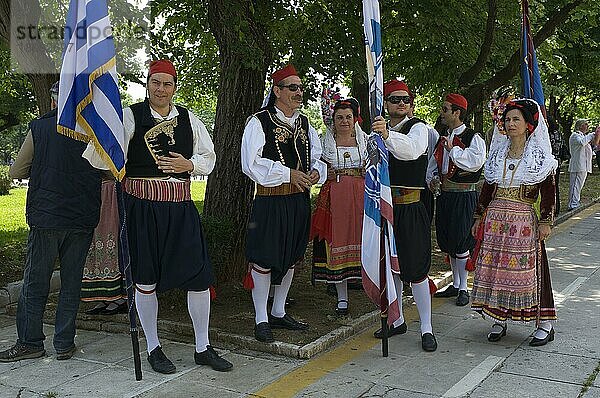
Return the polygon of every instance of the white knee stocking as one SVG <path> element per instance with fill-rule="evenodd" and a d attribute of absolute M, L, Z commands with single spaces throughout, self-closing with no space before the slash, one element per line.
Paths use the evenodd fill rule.
<path fill-rule="evenodd" d="M 261 268 L 254 264 L 251 273 L 254 283 L 254 287 L 252 290 L 252 295 L 255 311 L 255 320 L 256 324 L 264 322 L 268 322 L 267 311 L 267 303 L 271 281 L 271 277 L 270 270 Z"/>
<path fill-rule="evenodd" d="M 458 289 L 460 285 L 460 274 L 457 267 L 456 262 L 456 258 L 454 257 L 449 256 L 451 268 L 453 276 L 453 286 Z"/>
<path fill-rule="evenodd" d="M 160 345 L 158 337 L 157 325 L 158 309 L 158 302 L 156 292 L 156 284 L 148 285 L 144 285 L 136 284 L 135 297 L 135 302 L 138 315 L 146 340 L 148 354 L 150 352 Z"/>
<path fill-rule="evenodd" d="M 420 319 L 421 333 L 423 334 L 428 332 L 432 334 L 431 311 L 431 296 L 428 279 L 427 278 L 421 282 L 417 283 L 412 283 L 412 287 L 413 295 L 419 314 Z"/>
<path fill-rule="evenodd" d="M 460 285 L 457 287 L 461 290 L 467 290 L 468 275 L 468 271 L 466 269 L 466 264 L 468 260 L 469 256 L 469 252 L 468 251 L 464 253 L 457 254 L 455 261 L 457 271 L 459 275 Z"/>
<path fill-rule="evenodd" d="M 192 320 L 194 331 L 196 348 L 196 352 L 203 352 L 209 344 L 209 338 L 208 334 L 210 310 L 210 292 L 208 288 L 207 290 L 196 292 L 198 291 L 188 291 L 187 298 L 188 311 Z"/>
<path fill-rule="evenodd" d="M 337 291 L 338 308 L 348 308 L 348 297 L 347 280 L 344 280 L 344 281 L 336 283 L 335 282 L 335 286 Z"/>
<path fill-rule="evenodd" d="M 403 294 L 403 281 L 401 280 L 399 275 L 395 274 L 393 274 L 393 278 L 396 291 L 400 317 L 393 324 L 394 327 L 397 327 L 403 324 L 405 321 L 403 314 L 402 296 Z"/>
<path fill-rule="evenodd" d="M 284 276 L 280 285 L 274 287 L 274 296 L 273 305 L 271 310 L 271 314 L 275 317 L 283 317 L 286 313 L 285 308 L 285 304 L 290 287 L 293 279 L 294 269 L 290 268 Z"/>

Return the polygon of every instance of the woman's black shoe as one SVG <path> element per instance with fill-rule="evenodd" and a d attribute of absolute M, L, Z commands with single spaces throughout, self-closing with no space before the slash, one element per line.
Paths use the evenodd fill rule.
<path fill-rule="evenodd" d="M 545 329 L 541 328 L 538 329 L 545 331 L 543 332 L 546 332 L 546 337 L 542 339 L 541 339 L 534 337 L 532 339 L 529 343 L 530 346 L 541 346 L 545 345 L 549 342 L 553 341 L 554 339 L 554 335 L 555 333 L 553 328 L 549 331 Z"/>
<path fill-rule="evenodd" d="M 101 315 L 107 315 L 124 314 L 128 312 L 128 308 L 126 302 L 120 304 L 115 307 L 109 309 L 108 306 L 103 309 L 98 313 Z"/>
<path fill-rule="evenodd" d="M 500 341 L 502 337 L 506 335 L 506 332 L 507 328 L 506 324 L 495 323 L 493 326 L 499 325 L 502 329 L 500 332 L 490 332 L 487 336 L 488 341 L 492 342 L 496 342 Z"/>
<path fill-rule="evenodd" d="M 161 346 L 157 346 L 148 356 L 148 360 L 153 370 L 159 373 L 164 374 L 171 374 L 176 372 L 176 368 L 174 364 L 169 360 L 163 352 Z"/>
<path fill-rule="evenodd" d="M 108 305 L 104 303 L 99 303 L 99 305 L 95 307 L 85 311 L 85 314 L 90 315 L 99 315 L 106 309 Z"/>
<path fill-rule="evenodd" d="M 348 301 L 346 300 L 339 300 L 336 307 L 335 311 L 337 315 L 342 316 L 347 315 L 349 312 L 348 305 L 347 307 Z M 344 308 L 339 306 L 340 303 L 346 303 L 346 307 Z"/>
<path fill-rule="evenodd" d="M 274 342 L 274 340 L 272 332 L 268 322 L 262 322 L 260 323 L 255 325 L 255 329 L 254 331 L 255 337 L 258 341 L 266 343 L 270 343 Z"/>

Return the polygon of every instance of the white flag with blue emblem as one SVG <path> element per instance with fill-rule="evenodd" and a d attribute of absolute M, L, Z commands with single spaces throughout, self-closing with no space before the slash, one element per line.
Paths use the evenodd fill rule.
<path fill-rule="evenodd" d="M 383 109 L 383 81 L 381 31 L 379 1 L 377 0 L 363 0 L 363 10 L 365 41 L 367 64 L 369 83 L 369 108 L 372 122 L 375 117 L 382 115 Z"/>
<path fill-rule="evenodd" d="M 72 138 L 92 143 L 96 151 L 104 161 L 115 177 L 121 180 L 125 173 L 124 133 L 121 103 L 117 78 L 114 41 L 108 11 L 107 0 L 71 0 L 65 26 L 63 57 L 61 70 L 58 106 L 58 131 Z"/>

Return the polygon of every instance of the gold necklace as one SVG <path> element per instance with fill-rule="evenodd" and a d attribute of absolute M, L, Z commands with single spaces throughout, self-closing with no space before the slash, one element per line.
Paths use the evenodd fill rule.
<path fill-rule="evenodd" d="M 511 163 L 508 168 L 508 169 L 512 171 L 511 177 L 510 180 L 508 187 L 511 187 L 516 171 L 520 164 L 523 158 L 522 156 L 518 161 L 516 165 L 515 167 L 515 165 Z M 506 165 L 507 163 L 508 153 L 504 160 L 503 170 L 503 174 L 502 179 L 503 185 L 505 185 L 506 169 L 507 169 Z"/>

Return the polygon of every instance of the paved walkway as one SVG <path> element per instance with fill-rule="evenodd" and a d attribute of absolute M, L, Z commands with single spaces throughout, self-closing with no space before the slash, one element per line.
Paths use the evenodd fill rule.
<path fill-rule="evenodd" d="M 413 305 L 408 308 L 409 333 L 390 338 L 390 356 L 382 359 L 379 341 L 371 337 L 374 327 L 326 353 L 306 362 L 243 350 L 221 351 L 235 366 L 234 371 L 222 374 L 193 364 L 193 345 L 164 341 L 164 350 L 179 368 L 177 374 L 165 376 L 154 373 L 143 358 L 144 381 L 136 382 L 133 377 L 130 341 L 127 335 L 80 331 L 76 340 L 79 350 L 71 361 L 56 361 L 53 351 L 46 358 L 0 365 L 0 397 L 245 397 L 419 397 L 571 397 L 600 398 L 600 377 L 595 378 L 600 366 L 600 205 L 597 204 L 557 227 L 547 243 L 555 294 L 560 319 L 556 326 L 556 340 L 544 347 L 534 348 L 527 346 L 533 326 L 509 324 L 508 335 L 495 345 L 485 339 L 490 325 L 465 307 L 456 307 L 451 300 L 435 299 L 433 321 L 439 347 L 436 353 L 425 353 L 420 348 L 418 317 Z M 16 337 L 14 319 L 0 314 L 0 347 L 10 346 Z M 46 326 L 48 336 L 52 336 L 53 326 Z M 590 386 L 585 395 L 581 394 L 584 385 Z M 50 340 L 45 346 L 53 347 Z"/>

